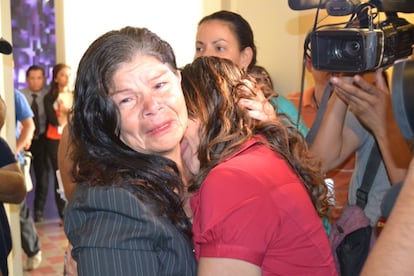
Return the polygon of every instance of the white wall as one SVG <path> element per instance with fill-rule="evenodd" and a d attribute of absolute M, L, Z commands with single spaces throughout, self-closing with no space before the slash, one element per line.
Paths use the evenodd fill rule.
<path fill-rule="evenodd" d="M 307 21 L 301 22 L 299 19 L 300 13 L 289 8 L 287 0 L 258 0 L 254 1 L 232 0 L 227 0 L 230 9 L 241 14 L 249 22 L 253 29 L 255 37 L 255 41 L 258 51 L 258 64 L 263 66 L 270 72 L 275 88 L 278 93 L 283 94 L 299 91 L 300 86 L 301 64 L 301 58 L 303 39 L 311 25 L 307 26 Z"/>
<path fill-rule="evenodd" d="M 134 0 L 120 0 L 114 1 L 90 0 L 86 1 L 82 0 L 55 0 L 57 23 L 57 58 L 58 62 L 62 61 L 70 65 L 75 73 L 80 59 L 87 48 L 97 37 L 110 30 L 121 28 L 128 25 L 148 28 L 170 43 L 174 50 L 176 55 L 178 66 L 184 65 L 192 60 L 194 52 L 194 41 L 197 22 L 201 16 L 202 12 L 202 1 L 188 0 L 167 1 L 163 0 L 142 1 Z M 211 1 L 215 3 L 218 1 Z"/>
<path fill-rule="evenodd" d="M 255 33 L 258 50 L 258 62 L 269 70 L 278 92 L 283 94 L 299 91 L 300 69 L 300 57 L 299 52 L 302 48 L 302 41 L 306 32 L 301 29 L 298 12 L 290 10 L 286 0 L 258 0 L 254 1 L 242 0 L 178 0 L 174 1 L 158 0 L 147 1 L 129 0 L 120 0 L 113 2 L 98 0 L 69 0 L 55 0 L 57 23 L 57 60 L 71 65 L 75 72 L 80 58 L 91 42 L 106 31 L 129 25 L 148 27 L 170 43 L 175 51 L 178 65 L 181 66 L 192 61 L 194 53 L 194 41 L 198 21 L 204 16 L 220 9 L 229 9 L 239 13 L 249 21 Z"/>

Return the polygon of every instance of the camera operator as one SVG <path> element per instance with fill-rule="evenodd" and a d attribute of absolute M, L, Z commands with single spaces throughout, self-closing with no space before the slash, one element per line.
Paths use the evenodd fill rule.
<path fill-rule="evenodd" d="M 382 69 L 378 69 L 375 75 L 376 86 L 372 84 L 358 75 L 351 77 L 332 77 L 331 82 L 334 87 L 334 92 L 329 101 L 321 125 L 311 149 L 322 161 L 322 166 L 325 171 L 329 171 L 339 165 L 354 152 L 356 153 L 356 166 L 351 180 L 349 194 L 349 204 L 356 204 L 356 193 L 361 184 L 362 180 L 372 147 L 377 144 L 382 157 L 378 170 L 375 175 L 374 181 L 368 197 L 368 201 L 364 212 L 370 220 L 371 226 L 375 226 L 377 221 L 381 214 L 380 204 L 385 194 L 391 186 L 400 182 L 405 178 L 412 155 L 409 149 L 408 144 L 402 135 L 392 109 L 390 93 L 382 73 Z"/>

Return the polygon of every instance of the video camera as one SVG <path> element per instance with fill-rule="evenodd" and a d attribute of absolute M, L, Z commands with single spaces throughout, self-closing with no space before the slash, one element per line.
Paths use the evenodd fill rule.
<path fill-rule="evenodd" d="M 325 8 L 329 15 L 340 16 L 351 14 L 350 20 L 342 28 L 331 25 L 321 26 L 312 31 L 305 42 L 305 49 L 310 49 L 313 67 L 323 71 L 347 73 L 360 73 L 391 65 L 396 61 L 411 56 L 414 42 L 414 26 L 404 19 L 397 16 L 397 12 L 414 12 L 414 1 L 410 0 L 402 1 L 384 0 L 383 2 L 373 1 L 362 3 L 357 0 L 312 0 L 308 1 L 300 0 L 289 0 L 289 6 L 295 10 L 314 8 Z M 387 16 L 385 21 L 374 23 L 381 11 Z"/>
<path fill-rule="evenodd" d="M 316 8 L 321 9 L 326 9 L 329 15 L 347 15 L 351 14 L 356 16 L 359 28 L 352 27 L 355 22 L 351 19 L 343 29 L 335 28 L 331 25 L 320 28 L 314 28 L 305 41 L 305 54 L 309 49 L 311 53 L 312 65 L 317 69 L 331 72 L 350 73 L 360 73 L 391 65 L 393 65 L 392 83 L 391 92 L 393 110 L 398 124 L 403 135 L 407 140 L 414 141 L 414 95 L 413 91 L 414 83 L 414 59 L 406 59 L 412 52 L 412 46 L 414 42 L 414 26 L 405 20 L 397 16 L 397 12 L 414 13 L 414 0 L 371 0 L 367 3 L 360 4 L 358 0 L 289 0 L 289 7 L 294 10 L 303 10 Z M 373 21 L 375 13 L 371 11 L 376 8 L 377 12 L 384 12 L 387 16 L 386 20 L 375 25 Z"/>

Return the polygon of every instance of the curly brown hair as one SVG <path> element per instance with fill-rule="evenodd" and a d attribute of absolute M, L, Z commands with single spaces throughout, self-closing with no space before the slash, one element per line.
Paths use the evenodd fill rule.
<path fill-rule="evenodd" d="M 200 120 L 201 124 L 199 136 L 202 137 L 198 150 L 198 158 L 200 162 L 200 173 L 193 179 L 189 191 L 197 191 L 211 169 L 216 166 L 239 149 L 241 145 L 256 135 L 262 135 L 266 138 L 261 142 L 273 150 L 286 161 L 302 181 L 320 217 L 327 217 L 328 203 L 327 189 L 320 168 L 320 164 L 313 158 L 308 149 L 303 137 L 295 127 L 286 125 L 280 117 L 276 120 L 268 121 L 259 121 L 251 118 L 246 109 L 239 104 L 240 98 L 255 98 L 255 90 L 246 85 L 246 79 L 252 81 L 250 77 L 229 60 L 216 57 L 199 57 L 190 64 L 186 65 L 182 70 L 182 86 L 190 118 L 196 118 Z"/>

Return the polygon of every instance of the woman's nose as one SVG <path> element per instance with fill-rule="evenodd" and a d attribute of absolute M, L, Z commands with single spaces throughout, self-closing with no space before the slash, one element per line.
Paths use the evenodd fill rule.
<path fill-rule="evenodd" d="M 151 95 L 147 95 L 144 99 L 144 116 L 151 116 L 155 114 L 159 111 L 161 107 L 158 101 Z"/>

